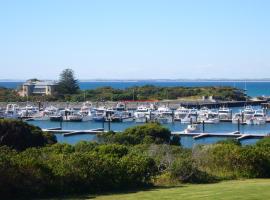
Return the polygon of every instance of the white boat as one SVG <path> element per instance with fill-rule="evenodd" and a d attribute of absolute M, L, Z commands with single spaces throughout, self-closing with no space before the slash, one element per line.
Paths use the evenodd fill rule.
<path fill-rule="evenodd" d="M 266 124 L 266 115 L 265 115 L 263 110 L 256 110 L 254 116 L 253 124 L 255 125 L 259 125 Z"/>
<path fill-rule="evenodd" d="M 244 124 L 244 117 L 242 113 L 235 113 L 232 118 L 232 122 L 233 124 L 237 124 L 238 122 L 242 124 L 243 122 Z"/>
<path fill-rule="evenodd" d="M 199 132 L 199 126 L 196 124 L 189 124 L 185 130 L 182 132 L 187 133 Z"/>
<path fill-rule="evenodd" d="M 174 115 L 174 120 L 176 121 L 180 121 L 181 123 L 183 119 L 187 118 L 188 114 L 189 116 L 190 111 L 189 109 L 181 106 L 175 110 Z"/>
<path fill-rule="evenodd" d="M 171 123 L 173 122 L 173 112 L 169 107 L 165 106 L 162 106 L 158 108 L 157 112 L 155 112 L 156 114 L 157 115 L 155 120 L 160 123 L 162 124 Z"/>
<path fill-rule="evenodd" d="M 199 111 L 198 121 L 202 123 L 204 122 L 206 124 L 216 124 L 220 122 L 218 112 L 217 112 L 209 109 L 205 107 L 203 108 Z"/>
<path fill-rule="evenodd" d="M 91 121 L 93 119 L 93 115 L 94 111 L 93 110 L 92 105 L 91 103 L 87 101 L 88 102 L 83 103 L 83 105 L 80 110 L 79 113 L 79 115 L 80 113 L 83 117 L 82 121 Z"/>
<path fill-rule="evenodd" d="M 231 109 L 230 109 L 226 107 L 220 107 L 218 111 L 218 115 L 220 120 L 227 120 L 231 119 L 232 116 L 230 115 L 232 114 Z"/>
<path fill-rule="evenodd" d="M 20 111 L 20 109 L 18 105 L 16 104 L 7 104 L 6 109 L 4 113 L 4 118 L 15 119 L 19 119 L 17 118 L 21 117 L 19 113 Z"/>
<path fill-rule="evenodd" d="M 104 122 L 106 119 L 106 113 L 107 109 L 104 105 L 103 107 L 95 108 L 94 110 L 92 119 L 97 122 Z"/>
<path fill-rule="evenodd" d="M 251 107 L 253 106 L 246 106 L 242 112 L 244 116 L 244 121 L 248 120 L 252 118 L 253 118 L 253 117 L 255 113 L 255 110 Z"/>
<path fill-rule="evenodd" d="M 141 105 L 142 106 L 137 107 L 137 109 L 134 113 L 135 122 L 138 123 L 144 123 L 148 121 L 149 119 L 150 121 L 151 109 L 145 106 Z"/>
<path fill-rule="evenodd" d="M 74 110 L 75 109 L 69 108 L 64 109 L 66 110 L 61 110 L 60 113 L 62 115 L 63 119 L 63 121 L 74 122 L 82 122 L 83 118 L 83 116 L 79 113 Z"/>

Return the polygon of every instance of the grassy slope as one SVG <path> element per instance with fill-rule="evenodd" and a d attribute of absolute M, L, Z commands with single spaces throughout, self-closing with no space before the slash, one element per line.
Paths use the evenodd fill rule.
<path fill-rule="evenodd" d="M 224 200 L 228 200 L 235 199 L 239 200 L 246 199 L 244 200 L 263 199 L 270 199 L 270 179 L 250 179 L 252 180 L 229 181 L 213 184 L 189 185 L 185 185 L 177 187 L 164 189 L 155 189 L 147 191 L 138 192 L 126 194 L 121 194 L 107 195 L 95 197 L 89 199 L 104 200 L 134 200 L 138 199 L 145 200 L 160 200 L 158 199 L 167 200 L 171 199 L 178 200 L 185 200 L 206 199 L 217 200 L 215 199 Z"/>

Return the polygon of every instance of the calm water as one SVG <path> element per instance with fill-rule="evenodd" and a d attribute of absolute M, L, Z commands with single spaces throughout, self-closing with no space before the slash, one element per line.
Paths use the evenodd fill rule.
<path fill-rule="evenodd" d="M 259 96 L 263 95 L 270 96 L 270 82 L 237 82 L 219 81 L 203 82 L 197 81 L 191 82 L 163 81 L 102 81 L 104 82 L 98 81 L 94 81 L 92 82 L 80 82 L 80 88 L 84 90 L 87 89 L 94 89 L 98 87 L 109 86 L 120 89 L 125 88 L 136 86 L 142 86 L 148 84 L 154 85 L 157 86 L 166 86 L 170 87 L 175 86 L 185 86 L 189 87 L 206 86 L 230 86 L 239 88 L 244 89 L 246 88 L 249 96 Z M 23 83 L 21 82 L 0 82 L 0 86 L 10 88 L 16 88 Z"/>
<path fill-rule="evenodd" d="M 103 124 L 98 122 L 88 121 L 90 122 L 63 122 L 63 129 L 74 130 L 86 130 L 98 128 L 102 128 Z M 222 123 L 216 124 L 209 124 L 205 125 L 205 132 L 212 132 L 217 133 L 230 132 L 237 131 L 237 124 L 227 123 Z M 183 146 L 187 147 L 191 147 L 197 144 L 205 144 L 217 142 L 217 141 L 227 139 L 220 137 L 203 138 L 194 140 L 192 137 L 186 136 L 181 138 L 181 142 Z M 82 140 L 91 141 L 96 140 L 96 136 L 92 135 L 79 135 L 64 137 L 60 134 L 56 134 L 57 138 L 59 142 L 74 144 Z M 240 127 L 241 133 L 269 133 L 270 128 L 270 124 L 266 124 L 264 125 L 244 125 Z M 28 123 L 38 126 L 42 128 L 54 128 L 60 126 L 59 122 L 41 121 L 32 121 Z M 125 123 L 111 123 L 111 130 L 118 131 L 122 131 L 129 127 L 134 126 L 139 124 L 132 122 L 127 122 Z M 187 124 L 183 124 L 176 122 L 172 124 L 163 125 L 167 127 L 172 131 L 182 131 L 186 128 Z M 247 139 L 242 141 L 243 144 L 251 144 L 256 142 L 256 139 Z M 107 131 L 108 129 L 108 123 L 105 123 L 104 126 Z M 200 125 L 201 131 L 203 126 Z"/>

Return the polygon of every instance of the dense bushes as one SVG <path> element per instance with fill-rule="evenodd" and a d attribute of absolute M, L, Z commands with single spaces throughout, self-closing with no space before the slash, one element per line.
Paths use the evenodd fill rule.
<path fill-rule="evenodd" d="M 43 146 L 47 144 L 51 144 L 56 142 L 56 140 L 55 136 L 51 135 L 52 134 L 42 132 L 40 128 L 30 125 L 21 121 L 15 120 L 9 120 L 1 119 L 0 122 L 0 146 L 5 145 L 6 145 L 17 150 L 23 150 L 30 147 L 34 147 Z"/>
<path fill-rule="evenodd" d="M 38 148 L 30 148 L 22 152 L 17 152 L 1 146 L 0 153 L 0 191 L 1 197 L 15 195 L 27 197 L 32 196 L 39 196 L 58 195 L 89 192 L 98 192 L 116 190 L 141 186 L 145 184 L 149 184 L 151 177 L 155 175 L 156 171 L 155 163 L 153 159 L 143 154 L 129 154 L 127 147 L 120 145 L 103 145 L 95 147 L 88 151 L 78 151 L 77 145 L 73 146 L 64 144 L 59 144 L 48 147 Z M 89 146 L 93 146 L 90 142 Z"/>
<path fill-rule="evenodd" d="M 7 198 L 22 196 L 26 198 L 35 197 L 63 195 L 80 193 L 93 193 L 134 188 L 154 183 L 163 184 L 168 181 L 174 184 L 181 183 L 206 183 L 225 179 L 248 178 L 270 178 L 270 138 L 265 138 L 254 145 L 242 146 L 239 142 L 232 140 L 225 141 L 215 144 L 198 146 L 192 149 L 185 149 L 178 145 L 171 145 L 178 139 L 172 139 L 169 130 L 158 124 L 151 123 L 127 129 L 122 133 L 115 133 L 111 132 L 100 136 L 102 143 L 90 142 L 80 142 L 74 145 L 60 144 L 47 145 L 39 148 L 26 148 L 30 146 L 41 146 L 50 142 L 38 139 L 44 134 L 37 128 L 21 122 L 3 120 L 1 128 L 3 132 L 3 137 L 12 138 L 8 143 L 9 147 L 0 145 L 0 197 Z"/>
<path fill-rule="evenodd" d="M 167 143 L 168 145 L 171 141 L 174 144 L 179 145 L 180 139 L 179 137 L 177 143 L 177 138 L 173 137 L 171 139 L 171 134 L 170 130 L 164 127 L 157 123 L 148 123 L 146 124 L 128 128 L 123 132 L 122 133 L 118 133 L 110 132 L 101 134 L 98 136 L 100 141 L 102 141 L 106 143 L 114 143 L 130 145 L 143 144 L 141 143 L 147 144 L 151 144 L 153 143 L 158 144 L 162 144 Z"/>

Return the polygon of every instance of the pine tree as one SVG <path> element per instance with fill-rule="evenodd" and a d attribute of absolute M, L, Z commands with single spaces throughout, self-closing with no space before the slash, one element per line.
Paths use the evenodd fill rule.
<path fill-rule="evenodd" d="M 75 79 L 74 71 L 71 69 L 64 69 L 60 75 L 60 78 L 58 84 L 57 90 L 59 94 L 74 94 L 78 93 L 79 88 L 78 81 L 79 80 Z"/>

